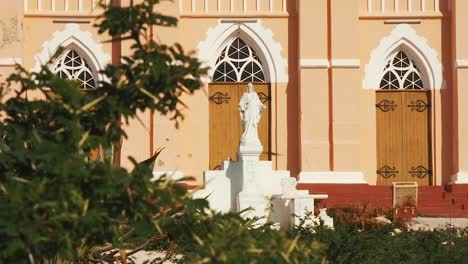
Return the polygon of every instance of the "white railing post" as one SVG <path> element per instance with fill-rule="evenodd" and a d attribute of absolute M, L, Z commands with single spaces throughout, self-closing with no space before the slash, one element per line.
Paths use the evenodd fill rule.
<path fill-rule="evenodd" d="M 408 0 L 408 13 L 411 13 L 412 11 L 412 0 Z"/>
<path fill-rule="evenodd" d="M 385 0 L 381 0 L 381 13 L 384 13 L 385 11 Z"/>
<path fill-rule="evenodd" d="M 271 14 L 273 11 L 273 0 L 270 0 L 269 3 L 269 10 Z"/>
<path fill-rule="evenodd" d="M 434 11 L 437 11 L 435 12 L 439 11 L 439 0 L 434 0 Z"/>
<path fill-rule="evenodd" d="M 193 14 L 195 11 L 195 0 L 192 0 L 191 3 L 191 8 Z"/>
<path fill-rule="evenodd" d="M 396 15 L 399 11 L 398 8 L 399 10 L 399 0 L 395 0 L 394 3 L 394 11 Z"/>
<path fill-rule="evenodd" d="M 69 11 L 69 0 L 65 0 L 65 8 L 64 6 L 65 11 Z"/>
<path fill-rule="evenodd" d="M 37 0 L 37 4 L 38 8 L 37 9 L 38 11 L 42 11 L 42 0 Z"/>
<path fill-rule="evenodd" d="M 205 9 L 205 13 L 208 13 L 208 0 L 206 0 L 204 1 Z"/>
<path fill-rule="evenodd" d="M 368 13 L 372 13 L 372 0 L 368 0 L 367 3 L 367 5 Z"/>
<path fill-rule="evenodd" d="M 52 0 L 51 3 L 51 9 L 52 11 L 56 11 L 56 0 Z"/>

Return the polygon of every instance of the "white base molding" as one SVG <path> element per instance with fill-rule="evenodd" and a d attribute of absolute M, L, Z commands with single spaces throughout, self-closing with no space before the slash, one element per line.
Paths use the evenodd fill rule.
<path fill-rule="evenodd" d="M 155 181 L 162 177 L 163 176 L 165 176 L 172 179 L 173 180 L 179 180 L 183 178 L 184 177 L 184 173 L 180 171 L 153 171 L 153 177 L 151 180 L 151 181 Z"/>
<path fill-rule="evenodd" d="M 454 175 L 453 174 L 452 180 L 452 184 L 468 184 L 468 172 L 465 171 L 461 171 Z"/>
<path fill-rule="evenodd" d="M 464 69 L 468 68 L 468 60 L 466 59 L 457 59 L 456 61 L 458 69 L 459 68 L 464 68 Z"/>
<path fill-rule="evenodd" d="M 299 183 L 327 184 L 369 184 L 365 180 L 362 172 L 335 172 L 331 171 L 327 172 L 310 172 L 304 171 L 299 174 Z"/>

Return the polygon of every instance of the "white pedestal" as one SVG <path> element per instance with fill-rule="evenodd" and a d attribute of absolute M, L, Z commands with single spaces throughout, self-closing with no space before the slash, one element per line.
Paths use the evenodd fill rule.
<path fill-rule="evenodd" d="M 327 199 L 329 195 L 311 195 L 300 193 L 296 194 L 280 195 L 273 195 L 271 201 L 272 207 L 272 211 L 270 215 L 269 220 L 280 224 L 280 228 L 286 229 L 294 226 L 300 224 L 300 218 L 305 218 L 309 213 L 310 218 L 306 220 L 305 225 L 315 225 L 323 221 L 324 225 L 333 228 L 333 219 L 326 214 L 326 209 L 320 209 L 320 213 L 316 218 L 314 215 L 314 205 L 315 199 Z"/>
<path fill-rule="evenodd" d="M 239 148 L 237 154 L 239 162 L 240 161 L 248 161 L 246 160 L 254 161 L 258 161 L 260 156 L 263 151 L 263 147 L 258 139 L 257 140 L 251 139 L 245 139 L 244 141 L 240 143 Z"/>
<path fill-rule="evenodd" d="M 240 192 L 237 199 L 238 201 L 238 212 L 246 210 L 242 215 L 246 218 L 263 217 L 266 215 L 266 210 L 268 207 L 268 202 L 265 198 L 265 196 L 259 193 Z"/>
<path fill-rule="evenodd" d="M 240 161 L 224 161 L 222 170 L 210 171 L 204 171 L 205 188 L 194 193 L 194 198 L 203 198 L 207 197 L 211 208 L 221 212 L 238 211 L 240 207 L 239 204 L 239 196 L 245 195 L 240 193 L 243 191 L 244 179 L 240 176 L 244 173 L 241 171 L 247 168 L 243 166 L 244 162 Z M 272 161 L 255 161 L 253 177 L 255 186 L 254 191 L 262 195 L 263 199 L 268 203 L 269 198 L 273 195 L 282 193 L 281 181 L 290 177 L 289 171 L 278 171 L 272 170 Z"/>

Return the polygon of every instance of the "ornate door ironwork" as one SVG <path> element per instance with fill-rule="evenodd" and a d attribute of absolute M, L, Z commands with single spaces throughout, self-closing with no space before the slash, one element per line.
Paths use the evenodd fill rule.
<path fill-rule="evenodd" d="M 217 104 L 229 103 L 229 101 L 231 98 L 229 94 L 230 93 L 215 92 L 217 93 L 215 93 L 209 97 L 209 101 L 214 103 Z"/>
<path fill-rule="evenodd" d="M 423 112 L 427 109 L 431 107 L 431 105 L 422 100 L 418 100 L 414 101 L 411 101 L 409 105 L 408 103 L 408 107 L 411 108 L 411 111 Z"/>
<path fill-rule="evenodd" d="M 375 172 L 379 175 L 386 179 L 390 178 L 391 177 L 395 178 L 396 176 L 399 172 L 395 166 L 392 166 L 392 167 L 385 165 L 387 166 L 384 166 Z"/>
<path fill-rule="evenodd" d="M 382 111 L 383 112 L 385 112 L 394 111 L 397 106 L 394 101 L 390 101 L 385 99 L 376 104 L 376 107 Z"/>
<path fill-rule="evenodd" d="M 419 166 L 415 167 L 411 167 L 411 169 L 408 173 L 413 177 L 416 177 L 422 179 L 428 176 L 432 175 L 432 170 L 428 169 L 423 166 Z"/>

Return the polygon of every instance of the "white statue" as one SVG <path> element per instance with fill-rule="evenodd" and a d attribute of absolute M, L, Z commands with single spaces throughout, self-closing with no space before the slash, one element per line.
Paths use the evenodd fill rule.
<path fill-rule="evenodd" d="M 247 92 L 244 92 L 239 103 L 240 116 L 243 128 L 243 133 L 241 139 L 241 143 L 246 143 L 250 142 L 255 143 L 259 142 L 257 127 L 260 120 L 261 113 L 266 107 L 262 103 L 260 99 L 255 91 L 252 83 L 248 83 Z"/>

